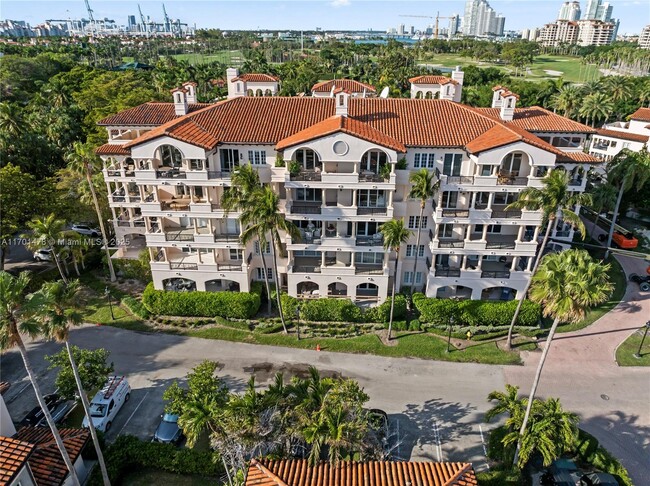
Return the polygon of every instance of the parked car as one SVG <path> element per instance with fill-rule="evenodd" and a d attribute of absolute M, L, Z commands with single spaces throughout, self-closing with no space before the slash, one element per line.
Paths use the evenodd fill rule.
<path fill-rule="evenodd" d="M 178 415 L 165 413 L 161 416 L 161 420 L 154 434 L 153 441 L 157 442 L 166 443 L 178 444 L 182 437 L 182 432 L 178 424 Z"/>
<path fill-rule="evenodd" d="M 607 473 L 594 473 L 596 472 L 583 475 L 580 479 L 580 486 L 618 486 L 618 481 L 611 475 Z"/>
<path fill-rule="evenodd" d="M 111 427 L 114 420 L 117 414 L 122 407 L 130 398 L 130 387 L 125 377 L 111 376 L 108 380 L 103 388 L 95 395 L 90 404 L 90 414 L 95 428 L 103 432 L 107 432 Z M 89 427 L 88 417 L 84 417 L 82 424 L 83 427 Z"/>
<path fill-rule="evenodd" d="M 34 260 L 38 262 L 49 262 L 53 260 L 52 251 L 51 249 L 43 248 L 36 250 L 33 255 Z"/>
<path fill-rule="evenodd" d="M 631 232 L 625 233 L 615 231 L 613 235 L 612 241 L 614 246 L 624 249 L 635 249 L 638 245 L 638 240 Z M 602 234 L 597 237 L 600 242 L 604 242 L 608 239 L 606 234 Z"/>
<path fill-rule="evenodd" d="M 73 224 L 71 227 L 72 231 L 74 231 L 82 235 L 92 236 L 93 237 L 97 237 L 101 235 L 100 229 L 94 228 L 90 225 L 86 224 Z"/>
<path fill-rule="evenodd" d="M 631 273 L 629 277 L 630 281 L 638 284 L 641 291 L 645 292 L 650 291 L 650 275 L 644 276 L 639 275 L 635 273 Z"/>
<path fill-rule="evenodd" d="M 73 400 L 68 400 L 61 398 L 57 393 L 44 395 L 44 400 L 49 411 L 54 421 L 58 426 L 69 414 L 74 408 L 76 404 Z M 35 426 L 39 427 L 48 425 L 44 414 L 40 406 L 37 406 L 27 414 L 19 424 L 21 426 Z"/>

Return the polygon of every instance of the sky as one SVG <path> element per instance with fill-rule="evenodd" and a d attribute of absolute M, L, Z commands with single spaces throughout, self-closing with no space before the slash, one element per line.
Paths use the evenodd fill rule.
<path fill-rule="evenodd" d="M 441 16 L 463 15 L 465 1 L 359 0 L 265 0 L 261 1 L 235 0 L 224 1 L 206 0 L 166 0 L 165 5 L 169 16 L 200 28 L 219 28 L 223 30 L 313 30 L 318 27 L 327 30 L 364 30 L 371 29 L 382 32 L 403 23 L 407 26 L 414 25 L 416 29 L 424 29 L 434 19 L 401 17 L 399 15 L 418 15 L 435 16 L 438 10 Z M 49 19 L 60 19 L 88 17 L 83 0 L 68 1 L 54 0 L 37 1 L 25 0 L 0 0 L 0 19 L 24 20 L 34 25 Z M 494 9 L 506 17 L 505 30 L 517 30 L 541 26 L 556 19 L 563 0 L 494 0 L 489 2 Z M 159 22 L 163 19 L 161 1 L 143 0 L 126 1 L 89 0 L 95 17 L 113 19 L 119 24 L 127 24 L 127 15 L 138 15 L 138 2 L 144 14 Z M 644 25 L 650 24 L 650 0 L 608 0 L 613 7 L 613 16 L 621 20 L 619 34 L 638 33 Z M 587 0 L 581 0 L 583 11 Z M 441 26 L 447 26 L 446 21 L 440 20 Z"/>

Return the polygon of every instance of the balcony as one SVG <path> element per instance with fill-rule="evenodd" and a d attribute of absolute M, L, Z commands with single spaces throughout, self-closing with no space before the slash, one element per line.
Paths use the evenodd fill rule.
<path fill-rule="evenodd" d="M 240 243 L 240 234 L 238 233 L 223 233 L 221 234 L 214 234 L 214 242 L 236 243 Z"/>
<path fill-rule="evenodd" d="M 302 171 L 297 174 L 290 174 L 290 180 L 293 181 L 317 181 L 317 182 L 321 181 L 321 172 L 313 171 Z"/>
<path fill-rule="evenodd" d="M 367 215 L 387 215 L 387 208 L 385 207 L 358 207 L 357 212 L 358 216 Z"/>
<path fill-rule="evenodd" d="M 359 182 L 369 182 L 380 183 L 387 182 L 391 179 L 387 179 L 382 176 L 383 175 L 373 173 L 371 172 L 363 172 L 359 174 Z"/>
<path fill-rule="evenodd" d="M 441 267 L 435 269 L 435 276 L 438 277 L 460 277 L 461 273 L 461 268 Z"/>
<path fill-rule="evenodd" d="M 356 246 L 383 246 L 383 234 L 379 233 L 369 236 L 357 236 L 355 242 Z"/>
<path fill-rule="evenodd" d="M 300 202 L 296 203 L 294 202 L 291 206 L 291 214 L 321 214 L 321 201 L 315 202 Z"/>
<path fill-rule="evenodd" d="M 384 267 L 380 264 L 363 264 L 357 263 L 355 270 L 355 275 L 384 275 Z"/>
<path fill-rule="evenodd" d="M 523 185 L 523 186 L 527 185 L 528 179 L 527 177 L 521 177 L 518 172 L 499 171 L 497 178 L 497 185 Z"/>
<path fill-rule="evenodd" d="M 487 271 L 485 270 L 481 272 L 481 278 L 510 278 L 511 272 L 507 270 L 495 271 Z"/>
<path fill-rule="evenodd" d="M 184 256 L 177 252 L 169 256 L 169 260 L 158 259 L 151 261 L 152 270 L 175 270 L 211 272 L 240 272 L 249 270 L 247 264 L 241 260 L 232 260 L 220 262 L 215 261 L 214 255 L 210 253 L 202 253 L 199 262 L 199 256 L 195 253 Z"/>
<path fill-rule="evenodd" d="M 491 217 L 501 219 L 520 219 L 522 216 L 522 211 L 514 209 L 508 210 L 506 205 L 494 205 L 492 210 Z"/>
<path fill-rule="evenodd" d="M 569 181 L 569 186 L 574 186 L 572 187 L 581 186 L 583 182 L 583 179 L 573 179 Z"/>
<path fill-rule="evenodd" d="M 500 235 L 490 234 L 487 238 L 486 249 L 516 249 L 516 235 Z"/>
<path fill-rule="evenodd" d="M 474 182 L 474 177 L 472 176 L 446 176 L 446 184 L 473 184 Z"/>
<path fill-rule="evenodd" d="M 161 211 L 167 211 L 169 210 L 174 211 L 185 211 L 189 210 L 190 198 L 182 198 L 163 201 L 160 201 Z"/>
<path fill-rule="evenodd" d="M 166 167 L 162 167 L 155 171 L 157 179 L 185 179 L 188 177 L 184 171 L 180 171 L 178 168 Z"/>
<path fill-rule="evenodd" d="M 442 209 L 442 216 L 445 217 L 464 218 L 468 218 L 470 213 L 471 212 L 467 209 Z"/>
<path fill-rule="evenodd" d="M 463 240 L 449 239 L 440 239 L 439 242 L 438 247 L 441 248 L 464 248 L 465 241 Z"/>

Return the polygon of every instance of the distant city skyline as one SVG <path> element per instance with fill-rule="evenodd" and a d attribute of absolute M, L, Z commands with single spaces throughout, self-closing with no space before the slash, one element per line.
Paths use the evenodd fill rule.
<path fill-rule="evenodd" d="M 405 18 L 398 15 L 424 15 L 435 16 L 438 10 L 443 17 L 453 14 L 464 15 L 466 1 L 418 1 L 322 0 L 212 1 L 186 1 L 170 0 L 164 2 L 169 16 L 200 28 L 217 28 L 225 30 L 314 30 L 318 27 L 324 30 L 372 30 L 383 32 L 402 23 L 415 26 L 415 30 L 423 30 L 435 20 L 424 18 Z M 1 19 L 24 20 L 35 26 L 48 19 L 62 19 L 87 17 L 84 1 L 28 1 L 2 0 L 0 14 Z M 520 0 L 493 0 L 489 2 L 497 13 L 506 17 L 505 30 L 515 30 L 537 27 L 556 19 L 563 0 L 526 1 Z M 615 18 L 620 19 L 619 34 L 639 33 L 645 25 L 650 24 L 650 3 L 646 0 L 631 0 L 621 1 L 611 0 Z M 90 0 L 95 18 L 107 18 L 115 20 L 119 24 L 127 24 L 128 15 L 135 15 L 138 20 L 138 1 L 104 1 Z M 144 15 L 158 21 L 163 21 L 161 1 L 139 0 Z M 587 0 L 582 0 L 581 7 L 586 8 Z"/>

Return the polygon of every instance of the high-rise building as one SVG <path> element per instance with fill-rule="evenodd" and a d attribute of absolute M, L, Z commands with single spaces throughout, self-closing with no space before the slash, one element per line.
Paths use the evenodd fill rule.
<path fill-rule="evenodd" d="M 583 13 L 582 20 L 599 20 L 603 22 L 610 22 L 612 18 L 613 7 L 607 2 L 603 3 L 603 0 L 588 0 L 585 11 Z"/>
<path fill-rule="evenodd" d="M 449 22 L 449 36 L 452 37 L 456 35 L 460 32 L 461 28 L 461 20 L 462 20 L 460 16 L 456 14 L 454 14 L 450 17 Z"/>
<path fill-rule="evenodd" d="M 405 35 L 406 31 L 405 30 L 405 26 L 404 24 L 400 24 L 398 30 L 398 34 L 401 35 Z"/>
<path fill-rule="evenodd" d="M 136 19 L 135 15 L 129 15 L 127 18 L 127 23 L 128 31 L 135 31 L 137 26 Z"/>
<path fill-rule="evenodd" d="M 465 15 L 463 19 L 462 31 L 465 36 L 472 36 L 503 35 L 503 31 L 505 26 L 505 17 L 498 15 L 486 0 L 467 0 L 465 7 Z"/>
<path fill-rule="evenodd" d="M 579 20 L 581 12 L 580 5 L 578 1 L 565 1 L 560 9 L 558 16 L 558 20 L 562 20 L 575 21 Z"/>
<path fill-rule="evenodd" d="M 650 49 L 650 24 L 645 26 L 642 30 L 638 40 L 638 43 L 641 49 Z"/>

